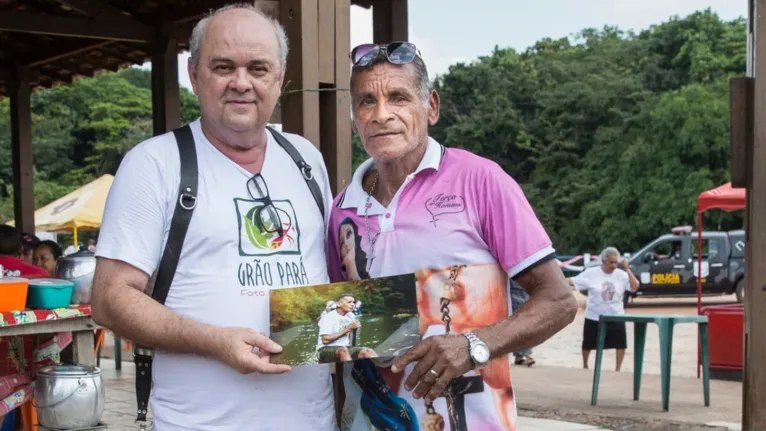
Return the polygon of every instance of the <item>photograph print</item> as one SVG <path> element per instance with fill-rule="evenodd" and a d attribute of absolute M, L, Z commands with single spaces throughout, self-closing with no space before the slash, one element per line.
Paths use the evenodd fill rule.
<path fill-rule="evenodd" d="M 293 366 L 350 361 L 367 358 L 389 358 L 399 356 L 420 341 L 416 291 L 414 273 L 404 275 L 303 287 L 278 289 L 270 291 L 270 320 L 271 338 L 283 347 L 282 353 L 271 355 L 271 362 Z"/>

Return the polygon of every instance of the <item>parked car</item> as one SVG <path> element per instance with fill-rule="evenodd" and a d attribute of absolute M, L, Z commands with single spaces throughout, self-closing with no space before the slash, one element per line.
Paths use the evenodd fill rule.
<path fill-rule="evenodd" d="M 660 236 L 628 257 L 631 269 L 640 282 L 640 287 L 636 292 L 625 296 L 625 306 L 631 297 L 684 297 L 697 295 L 697 274 L 698 258 L 697 234 L 690 226 L 673 229 L 672 233 Z M 703 231 L 702 236 L 702 294 L 706 296 L 735 294 L 738 302 L 744 302 L 744 264 L 745 234 L 744 230 L 726 231 Z M 585 268 L 601 264 L 597 260 L 589 263 Z"/>

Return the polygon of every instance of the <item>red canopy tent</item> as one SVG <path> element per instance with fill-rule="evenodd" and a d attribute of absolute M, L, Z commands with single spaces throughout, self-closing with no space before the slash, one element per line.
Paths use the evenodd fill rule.
<path fill-rule="evenodd" d="M 698 237 L 697 244 L 698 252 L 697 279 L 697 310 L 699 315 L 701 311 L 701 303 L 702 281 L 701 273 L 702 269 L 702 241 L 703 219 L 703 213 L 710 209 L 719 209 L 730 212 L 746 208 L 746 189 L 742 188 L 733 188 L 730 182 L 700 194 L 697 201 L 698 205 L 697 213 L 698 215 Z"/>
<path fill-rule="evenodd" d="M 708 332 L 711 368 L 742 370 L 742 343 L 736 341 L 742 338 L 733 336 L 742 329 L 743 315 L 738 311 L 733 314 L 722 312 L 713 312 L 713 307 L 706 307 L 705 314 L 710 318 Z M 702 281 L 702 247 L 703 213 L 710 209 L 719 209 L 730 212 L 746 208 L 746 188 L 732 188 L 731 182 L 699 194 L 697 202 L 698 230 L 697 249 L 698 253 L 697 264 L 697 309 L 698 315 L 703 314 L 701 303 Z M 698 343 L 698 354 L 697 377 L 700 378 L 701 356 L 700 346 Z M 737 318 L 731 317 L 738 313 Z"/>

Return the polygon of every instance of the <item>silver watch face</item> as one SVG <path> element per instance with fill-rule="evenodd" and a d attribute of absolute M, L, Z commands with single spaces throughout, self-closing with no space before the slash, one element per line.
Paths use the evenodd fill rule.
<path fill-rule="evenodd" d="M 472 347 L 472 356 L 475 362 L 482 364 L 488 362 L 490 354 L 487 346 L 483 344 L 477 344 Z"/>

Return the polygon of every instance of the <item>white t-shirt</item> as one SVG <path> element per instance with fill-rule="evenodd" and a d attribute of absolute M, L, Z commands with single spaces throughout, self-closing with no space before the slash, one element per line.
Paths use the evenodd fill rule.
<path fill-rule="evenodd" d="M 572 279 L 576 288 L 580 291 L 587 292 L 588 296 L 586 307 L 585 318 L 598 321 L 600 315 L 609 314 L 624 314 L 624 310 L 623 297 L 626 291 L 630 290 L 629 276 L 624 270 L 617 268 L 612 273 L 608 274 L 604 272 L 601 266 L 588 268 Z"/>
<path fill-rule="evenodd" d="M 249 198 L 246 183 L 253 176 L 216 149 L 204 136 L 198 120 L 191 124 L 196 146 L 199 173 L 198 200 L 180 256 L 180 261 L 165 305 L 179 315 L 212 325 L 246 327 L 269 334 L 269 290 L 287 287 L 328 283 L 325 250 L 325 223 L 310 191 L 295 163 L 269 133 L 262 172 L 270 195 L 278 210 L 286 235 L 280 239 L 266 233 L 255 209 L 262 204 Z M 285 375 L 241 374 L 221 362 L 200 356 L 156 351 L 153 365 L 153 391 L 151 401 L 155 431 L 195 430 L 218 431 L 307 429 L 318 430 L 335 430 L 331 379 L 327 365 L 295 367 Z M 140 143 L 126 155 L 119 168 L 107 199 L 96 256 L 124 261 L 150 274 L 156 270 L 163 252 L 177 198 L 180 161 L 174 136 L 170 133 Z M 331 194 L 327 173 L 320 153 L 310 142 L 296 135 L 284 134 L 313 168 L 313 173 L 323 191 L 326 215 L 329 211 Z"/>
<path fill-rule="evenodd" d="M 340 315 L 335 309 L 322 317 L 319 323 L 319 331 L 317 349 L 330 346 L 342 346 L 347 347 L 351 344 L 350 333 L 335 340 L 327 345 L 322 342 L 322 335 L 329 335 L 336 334 L 343 330 L 355 320 L 355 317 L 352 312 L 349 312 L 344 315 Z"/>

